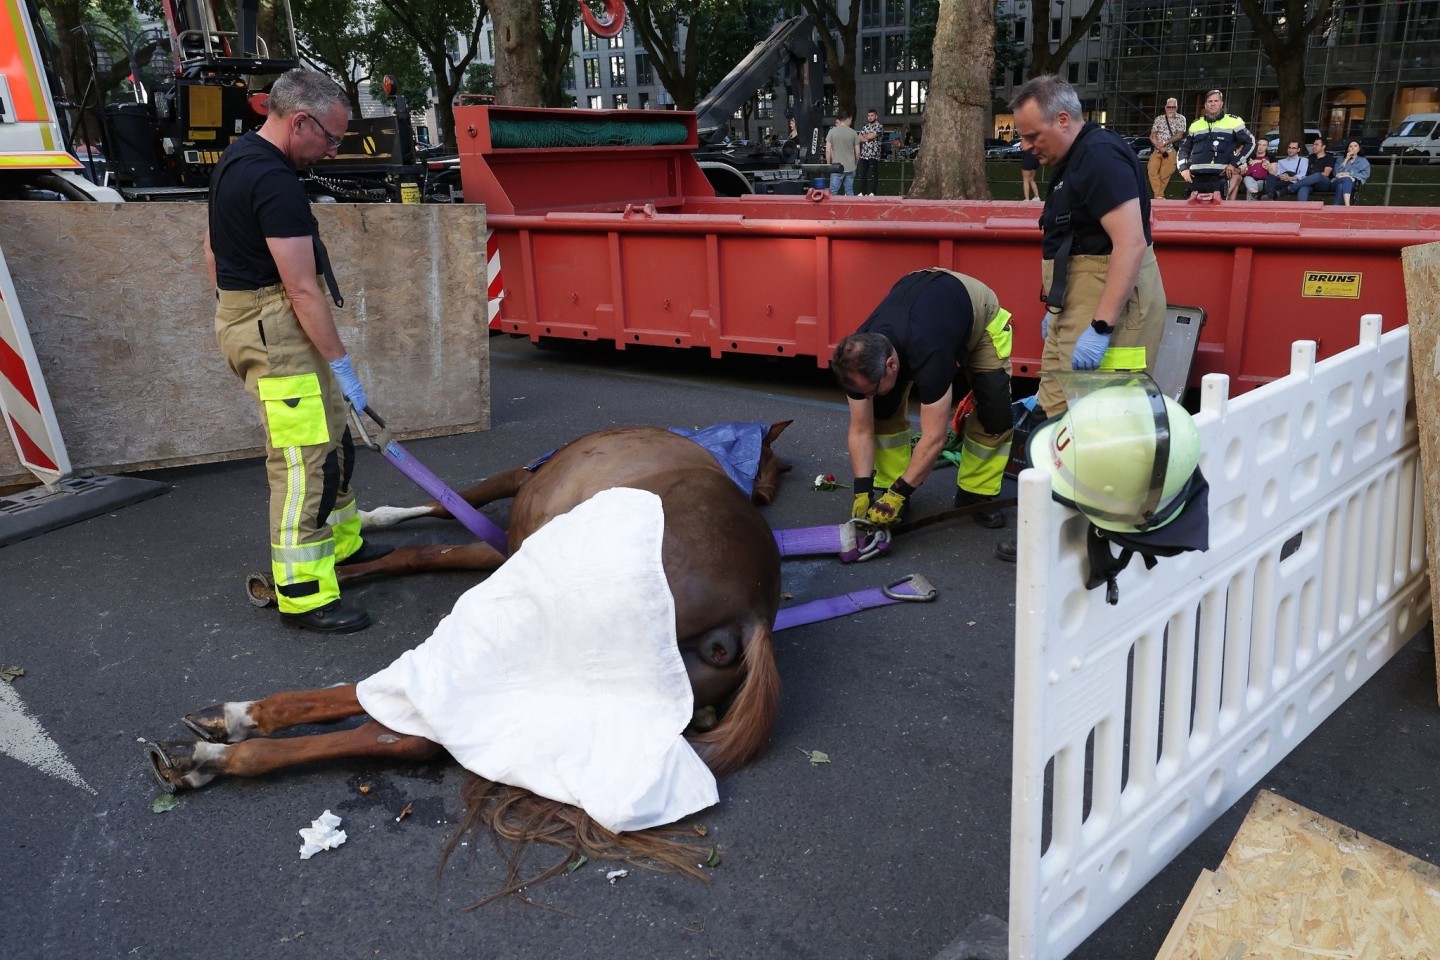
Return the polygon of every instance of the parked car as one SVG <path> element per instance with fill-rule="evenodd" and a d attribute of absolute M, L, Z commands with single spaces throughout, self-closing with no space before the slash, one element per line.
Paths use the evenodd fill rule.
<path fill-rule="evenodd" d="M 992 149 L 986 148 L 986 160 L 1020 160 L 1021 146 L 1020 141 L 1016 140 L 1004 144 L 1000 147 Z"/>
<path fill-rule="evenodd" d="M 1135 152 L 1139 160 L 1147 162 L 1153 150 L 1153 145 L 1148 136 L 1127 138 L 1128 143 Z"/>
<path fill-rule="evenodd" d="M 985 154 L 987 159 L 993 159 L 992 154 L 1007 147 L 1009 145 L 1008 141 L 996 138 L 985 138 L 984 143 Z"/>

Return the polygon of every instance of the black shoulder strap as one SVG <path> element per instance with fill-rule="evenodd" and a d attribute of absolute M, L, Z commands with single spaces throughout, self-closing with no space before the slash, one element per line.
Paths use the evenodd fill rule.
<path fill-rule="evenodd" d="M 1068 167 L 1068 161 L 1047 190 L 1046 207 L 1055 214 L 1053 222 L 1055 231 L 1060 238 L 1060 244 L 1054 259 L 1051 282 L 1048 292 L 1041 297 L 1049 313 L 1056 314 L 1062 313 L 1068 278 L 1068 261 L 1074 237 L 1071 221 L 1070 190 L 1057 190 L 1063 183 Z"/>

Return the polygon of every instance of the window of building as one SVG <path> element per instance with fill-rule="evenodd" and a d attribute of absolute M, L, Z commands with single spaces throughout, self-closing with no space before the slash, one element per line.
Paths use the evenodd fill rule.
<path fill-rule="evenodd" d="M 861 28 L 873 28 L 881 26 L 881 7 L 880 0 L 863 0 L 861 12 Z"/>
<path fill-rule="evenodd" d="M 597 50 L 597 37 L 587 27 L 582 27 L 582 50 L 587 51 L 593 51 Z"/>
<path fill-rule="evenodd" d="M 1092 61 L 1086 64 L 1087 82 L 1093 84 L 1099 82 L 1099 61 Z"/>
<path fill-rule="evenodd" d="M 1051 18 L 1051 29 L 1050 38 L 1051 42 L 1058 42 L 1062 39 L 1063 23 L 1062 18 Z"/>
<path fill-rule="evenodd" d="M 495 57 L 494 34 L 494 30 L 488 30 L 486 33 L 486 42 L 489 58 L 493 61 Z"/>
<path fill-rule="evenodd" d="M 904 113 L 904 99 L 905 83 L 901 81 L 888 81 L 886 87 L 886 115 L 898 115 Z"/>
<path fill-rule="evenodd" d="M 648 54 L 640 53 L 635 54 L 636 74 L 636 81 L 637 85 L 647 86 L 653 84 L 653 75 L 650 58 Z"/>
<path fill-rule="evenodd" d="M 907 22 L 905 11 L 905 0 L 886 0 L 885 26 L 904 26 Z"/>
<path fill-rule="evenodd" d="M 612 98 L 613 102 L 613 109 L 620 110 L 628 109 L 628 94 L 614 94 Z"/>
<path fill-rule="evenodd" d="M 1078 83 L 1080 78 L 1080 63 L 1071 62 L 1067 64 L 1067 80 L 1072 84 Z"/>
<path fill-rule="evenodd" d="M 625 45 L 624 34 L 622 33 L 608 39 L 607 45 L 609 49 L 623 49 Z"/>
<path fill-rule="evenodd" d="M 627 86 L 626 73 L 626 58 L 624 55 L 610 56 L 610 86 Z"/>
<path fill-rule="evenodd" d="M 756 110 L 755 115 L 756 119 L 771 119 L 774 115 L 774 91 L 767 89 L 759 89 L 756 96 Z"/>
<path fill-rule="evenodd" d="M 899 72 L 905 70 L 906 50 L 906 39 L 905 34 L 886 34 L 883 39 L 884 43 L 883 61 L 886 72 Z"/>
<path fill-rule="evenodd" d="M 599 95 L 592 95 L 587 98 L 588 109 L 597 110 L 602 109 L 602 97 Z"/>
<path fill-rule="evenodd" d="M 1089 38 L 1093 40 L 1097 40 L 1101 39 L 1101 21 L 1098 17 L 1091 25 L 1089 32 Z"/>
<path fill-rule="evenodd" d="M 861 73 L 872 74 L 881 72 L 881 38 L 876 35 L 861 37 Z"/>
<path fill-rule="evenodd" d="M 929 80 L 915 80 L 909 81 L 909 91 L 907 109 L 910 114 L 923 114 L 928 91 Z"/>
<path fill-rule="evenodd" d="M 1024 42 L 1026 33 L 1026 25 L 1027 21 L 1021 17 L 1016 17 L 1013 22 L 1013 35 L 1016 42 Z"/>
<path fill-rule="evenodd" d="M 638 108 L 643 110 L 650 108 L 650 93 L 647 91 L 638 91 Z"/>
<path fill-rule="evenodd" d="M 1083 18 L 1079 17 L 1071 17 L 1069 21 L 1069 30 L 1071 35 L 1080 35 L 1080 23 Z"/>
<path fill-rule="evenodd" d="M 1019 86 L 1023 84 L 1024 80 L 1024 68 L 1023 64 L 1016 64 L 1012 69 L 1011 82 L 1013 86 Z"/>
<path fill-rule="evenodd" d="M 588 57 L 583 60 L 584 66 L 585 86 L 592 89 L 600 87 L 600 71 L 598 59 L 594 57 Z"/>
<path fill-rule="evenodd" d="M 565 76 L 565 83 L 564 88 L 567 90 L 575 90 L 577 86 L 576 78 L 573 72 L 568 72 Z"/>

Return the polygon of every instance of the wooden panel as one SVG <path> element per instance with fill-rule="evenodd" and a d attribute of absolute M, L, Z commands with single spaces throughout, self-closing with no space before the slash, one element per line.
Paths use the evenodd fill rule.
<path fill-rule="evenodd" d="M 1422 470 L 1422 486 L 1432 611 L 1440 611 L 1440 570 L 1436 567 L 1440 553 L 1440 435 L 1436 435 L 1440 427 L 1440 242 L 1402 249 L 1405 285 L 1410 326 L 1411 358 Z M 1437 700 L 1440 700 L 1440 658 L 1437 658 Z"/>
<path fill-rule="evenodd" d="M 206 205 L 0 202 L 0 249 L 4 249 L 72 462 L 77 469 L 116 472 L 230 459 L 258 454 L 264 441 L 255 407 L 219 355 L 213 331 L 214 297 L 208 282 L 202 244 Z M 489 362 L 486 311 L 485 209 L 476 205 L 326 205 L 315 206 L 346 302 L 336 319 L 375 407 L 403 438 L 489 428 Z M 31 483 L 7 442 L 0 442 L 0 486 Z"/>
<path fill-rule="evenodd" d="M 1203 872 L 1156 960 L 1278 960 L 1302 957 L 1391 958 L 1398 960 L 1426 960 L 1440 955 L 1440 868 L 1408 855 L 1269 792 L 1261 790 L 1217 872 Z"/>

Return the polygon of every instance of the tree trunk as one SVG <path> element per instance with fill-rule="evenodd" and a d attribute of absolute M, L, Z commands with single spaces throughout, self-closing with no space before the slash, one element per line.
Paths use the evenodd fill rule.
<path fill-rule="evenodd" d="M 1276 71 L 1279 105 L 1280 156 L 1284 156 L 1285 145 L 1293 139 L 1301 144 L 1303 156 L 1308 145 L 1303 134 L 1306 90 L 1305 71 L 1305 58 L 1303 54 L 1298 57 L 1286 57 L 1274 66 Z"/>
<path fill-rule="evenodd" d="M 497 104 L 521 106 L 542 106 L 543 78 L 539 54 L 541 34 L 538 5 L 531 0 L 492 0 L 489 5 L 496 38 L 495 82 Z"/>
<path fill-rule="evenodd" d="M 994 54 L 994 0 L 940 0 L 933 51 L 933 70 L 926 104 L 924 146 L 916 162 L 915 180 L 909 192 L 909 197 L 933 199 L 990 199 L 990 194 L 985 176 L 983 132 L 989 115 Z"/>

